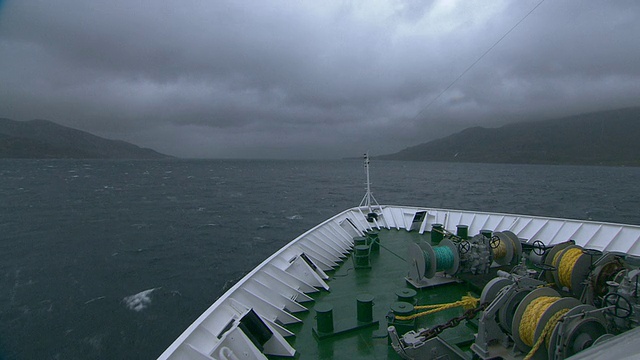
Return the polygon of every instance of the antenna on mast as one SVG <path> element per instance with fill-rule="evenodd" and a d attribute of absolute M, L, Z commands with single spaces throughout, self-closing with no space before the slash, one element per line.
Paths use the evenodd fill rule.
<path fill-rule="evenodd" d="M 366 207 L 369 212 L 369 216 L 373 215 L 378 216 L 373 211 L 372 204 L 374 204 L 380 208 L 380 206 L 377 201 L 373 195 L 371 191 L 371 187 L 369 169 L 370 160 L 369 159 L 368 153 L 364 153 L 364 165 L 366 176 L 366 192 L 360 204 L 360 207 Z"/>

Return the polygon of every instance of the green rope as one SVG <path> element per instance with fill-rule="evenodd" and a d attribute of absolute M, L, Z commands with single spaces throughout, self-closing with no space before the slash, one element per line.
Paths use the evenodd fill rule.
<path fill-rule="evenodd" d="M 407 262 L 407 260 L 402 256 L 392 251 L 392 250 L 385 246 L 381 244 L 380 245 L 381 248 L 386 250 L 392 254 L 393 255 L 405 262 Z"/>
<path fill-rule="evenodd" d="M 435 255 L 436 271 L 440 271 L 452 268 L 454 264 L 454 255 L 449 247 L 445 246 L 438 246 L 433 248 Z M 425 260 L 425 268 L 429 269 L 431 265 L 431 259 L 427 252 L 423 251 L 423 255 Z"/>
<path fill-rule="evenodd" d="M 449 247 L 445 246 L 439 247 L 433 247 L 435 253 L 436 259 L 436 266 L 438 272 L 443 270 L 452 268 L 454 263 L 454 256 Z"/>
<path fill-rule="evenodd" d="M 431 259 L 427 252 L 425 251 L 423 251 L 423 255 L 425 262 L 425 267 L 426 271 L 429 271 L 431 263 Z"/>

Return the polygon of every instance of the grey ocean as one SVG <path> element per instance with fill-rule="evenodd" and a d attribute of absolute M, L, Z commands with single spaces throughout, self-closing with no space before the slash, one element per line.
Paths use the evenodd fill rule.
<path fill-rule="evenodd" d="M 362 161 L 222 161 L 170 160 L 164 161 L 0 160 L 0 359 L 154 359 L 229 286 L 265 258 L 304 231 L 340 211 L 359 204 L 365 190 Z M 374 195 L 383 204 L 412 205 L 516 213 L 640 224 L 640 168 L 467 164 L 373 161 L 371 171 Z"/>

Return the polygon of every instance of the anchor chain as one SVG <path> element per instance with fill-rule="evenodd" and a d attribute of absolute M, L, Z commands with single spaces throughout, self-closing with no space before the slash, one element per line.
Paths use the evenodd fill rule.
<path fill-rule="evenodd" d="M 419 336 L 424 337 L 424 340 L 428 340 L 437 336 L 445 330 L 451 328 L 458 326 L 463 320 L 470 320 L 476 317 L 478 313 L 484 310 L 489 304 L 488 302 L 474 308 L 470 309 L 466 311 L 461 315 L 457 317 L 451 318 L 448 322 L 434 326 L 434 327 L 424 330 L 419 333 Z"/>

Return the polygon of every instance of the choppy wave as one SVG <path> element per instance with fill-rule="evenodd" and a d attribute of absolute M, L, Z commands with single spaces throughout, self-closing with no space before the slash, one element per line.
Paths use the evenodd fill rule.
<path fill-rule="evenodd" d="M 152 288 L 130 296 L 123 298 L 124 303 L 128 309 L 138 312 L 143 310 L 152 302 L 150 294 L 159 288 Z"/>

